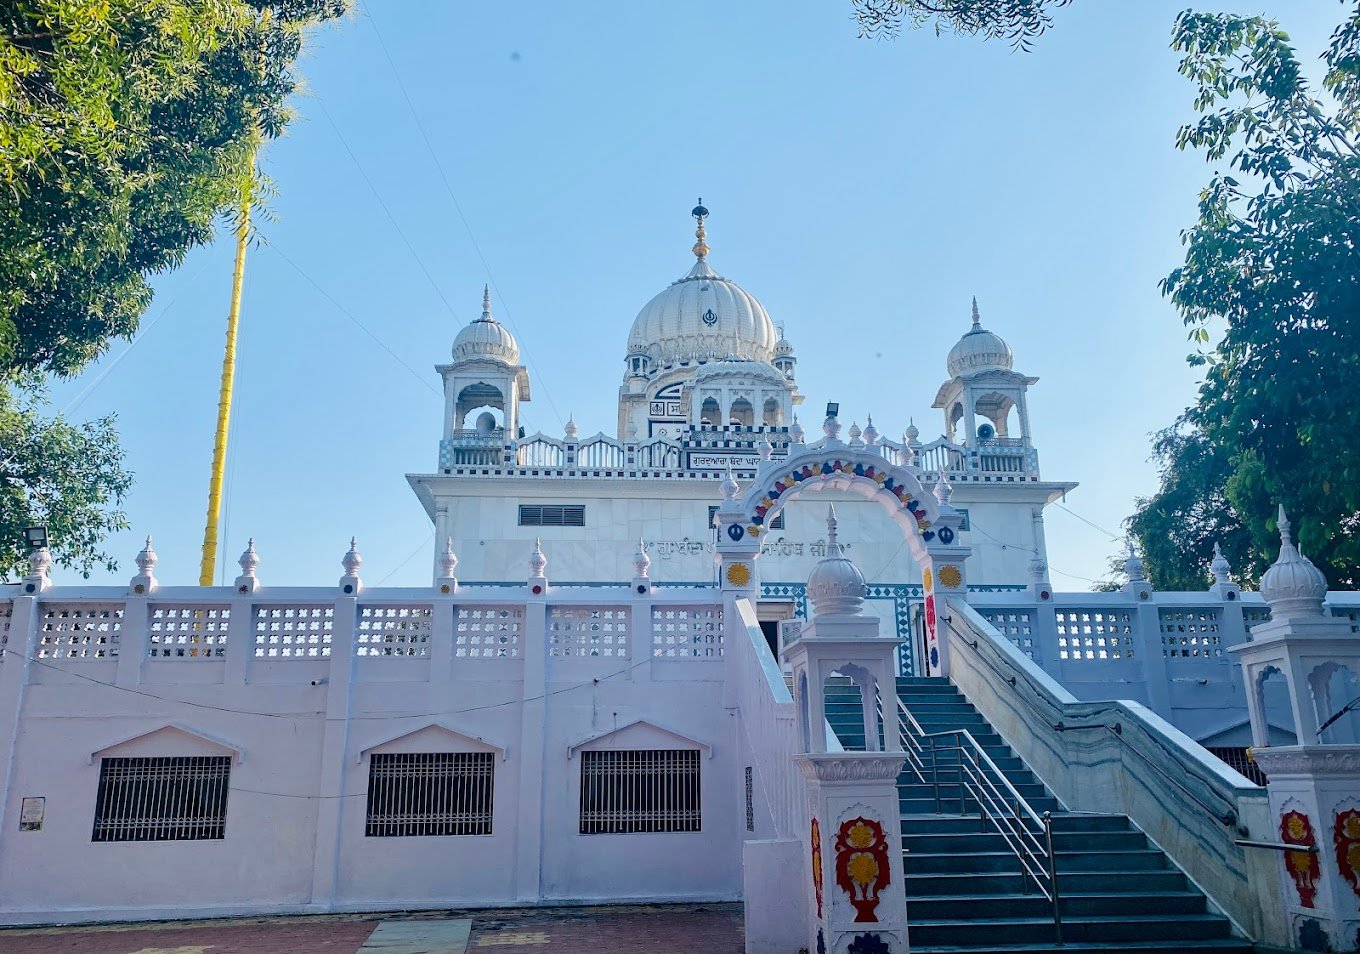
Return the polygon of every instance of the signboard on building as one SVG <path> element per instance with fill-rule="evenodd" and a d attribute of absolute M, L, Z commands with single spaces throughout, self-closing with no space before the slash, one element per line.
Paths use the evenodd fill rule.
<path fill-rule="evenodd" d="M 23 797 L 21 803 L 20 823 L 19 827 L 20 831 L 38 831 L 42 829 L 45 811 L 45 797 Z"/>
<path fill-rule="evenodd" d="M 735 469 L 755 469 L 759 463 L 759 456 L 752 450 L 719 450 L 690 451 L 688 455 L 688 468 L 696 470 L 723 470 L 730 465 Z"/>

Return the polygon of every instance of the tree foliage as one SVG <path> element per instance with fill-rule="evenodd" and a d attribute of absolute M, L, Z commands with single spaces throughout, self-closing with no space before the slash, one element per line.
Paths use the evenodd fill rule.
<path fill-rule="evenodd" d="M 1051 27 L 1053 9 L 1068 5 L 1072 0 L 852 0 L 855 18 L 862 36 L 878 38 L 896 38 L 904 26 L 912 28 L 932 27 L 938 34 L 946 32 L 1010 40 L 1017 48 L 1028 49 L 1032 41 Z"/>
<path fill-rule="evenodd" d="M 1274 20 L 1186 12 L 1176 22 L 1173 47 L 1183 53 L 1180 71 L 1197 85 L 1198 121 L 1181 129 L 1177 145 L 1202 151 L 1210 161 L 1228 160 L 1200 195 L 1197 222 L 1183 233 L 1186 260 L 1161 283 L 1198 345 L 1190 361 L 1206 370 L 1196 403 L 1156 445 L 1164 477 L 1157 495 L 1141 503 L 1129 526 L 1142 542 L 1157 585 L 1192 578 L 1206 562 L 1215 536 L 1250 579 L 1274 558 L 1274 501 L 1283 502 L 1299 531 L 1300 543 L 1333 584 L 1355 584 L 1360 573 L 1360 456 L 1353 451 L 1360 400 L 1360 163 L 1360 0 L 1349 0 L 1347 13 L 1323 55 L 1323 90 L 1312 89 L 1287 35 Z M 1203 506 L 1193 506 L 1192 494 L 1204 496 Z"/>
<path fill-rule="evenodd" d="M 2 0 L 0 18 L 0 428 L 0 570 L 14 566 L 14 527 L 47 521 L 58 562 L 86 570 L 109 559 L 97 548 L 101 536 L 124 525 L 118 504 L 129 485 L 111 418 L 80 425 L 43 417 L 41 398 L 17 382 L 32 374 L 73 375 L 101 353 L 114 337 L 131 337 L 151 298 L 149 276 L 178 265 L 190 248 L 211 241 L 217 218 L 239 207 L 243 189 L 259 190 L 252 164 L 258 142 L 281 134 L 288 118 L 286 100 L 297 84 L 294 68 L 305 26 L 341 14 L 345 0 Z"/>
<path fill-rule="evenodd" d="M 177 265 L 191 247 L 211 240 L 215 217 L 234 206 L 252 175 L 252 156 L 258 139 L 278 136 L 287 121 L 286 98 L 297 83 L 292 67 L 300 48 L 302 26 L 342 12 L 342 0 L 9 0 L 0 6 L 0 370 L 76 372 L 104 349 L 112 337 L 131 336 L 151 297 L 147 276 Z"/>
<path fill-rule="evenodd" d="M 44 390 L 32 380 L 15 392 L 0 388 L 0 576 L 21 570 L 26 553 L 22 545 L 22 530 L 28 526 L 45 525 L 57 545 L 53 551 L 58 563 L 87 573 L 99 564 L 113 570 L 116 564 L 99 547 L 105 534 L 127 528 L 127 520 L 119 507 L 133 479 L 122 467 L 122 456 L 112 416 L 75 425 L 58 416 L 46 418 Z"/>

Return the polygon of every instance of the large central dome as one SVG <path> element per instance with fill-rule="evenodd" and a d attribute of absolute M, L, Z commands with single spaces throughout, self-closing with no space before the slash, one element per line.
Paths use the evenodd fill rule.
<path fill-rule="evenodd" d="M 734 282 L 718 275 L 707 262 L 704 223 L 708 211 L 700 204 L 694 213 L 699 222 L 694 250 L 698 260 L 688 274 L 662 291 L 643 307 L 634 321 L 628 340 L 629 354 L 646 354 L 655 367 L 666 367 L 685 361 L 704 361 L 734 356 L 768 363 L 772 361 L 778 336 L 774 323 L 757 299 Z"/>

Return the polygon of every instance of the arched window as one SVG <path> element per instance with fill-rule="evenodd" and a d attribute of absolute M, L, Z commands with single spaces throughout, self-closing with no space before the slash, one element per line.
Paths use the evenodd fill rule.
<path fill-rule="evenodd" d="M 457 398 L 455 410 L 455 420 L 459 430 L 476 432 L 485 436 L 496 433 L 504 427 L 505 415 L 505 402 L 504 397 L 499 389 L 482 381 L 463 388 Z"/>
<path fill-rule="evenodd" d="M 739 398 L 733 402 L 730 410 L 729 421 L 731 425 L 749 428 L 753 428 L 755 424 L 755 418 L 754 409 L 750 401 L 744 398 Z"/>
<path fill-rule="evenodd" d="M 763 408 L 762 421 L 765 426 L 772 427 L 776 427 L 782 425 L 782 410 L 777 399 L 772 397 L 767 399 L 764 403 Z"/>
<path fill-rule="evenodd" d="M 716 426 L 721 424 L 721 410 L 717 400 L 709 396 L 702 403 L 700 413 L 700 423 L 703 425 Z"/>

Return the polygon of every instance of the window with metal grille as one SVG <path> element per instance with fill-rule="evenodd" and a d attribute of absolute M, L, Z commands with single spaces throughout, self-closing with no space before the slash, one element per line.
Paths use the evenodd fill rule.
<path fill-rule="evenodd" d="M 231 758 L 227 756 L 188 756 L 184 757 L 118 757 L 102 759 L 92 839 L 97 842 L 223 839 Z"/>
<path fill-rule="evenodd" d="M 520 526 L 549 526 L 584 527 L 584 505 L 522 505 L 518 509 L 518 522 Z"/>
<path fill-rule="evenodd" d="M 371 756 L 367 800 L 366 835 L 375 837 L 475 835 L 492 833 L 494 777 L 494 753 L 379 753 Z"/>
<path fill-rule="evenodd" d="M 696 750 L 588 750 L 582 752 L 581 775 L 580 834 L 701 831 L 700 780 L 700 753 Z"/>

